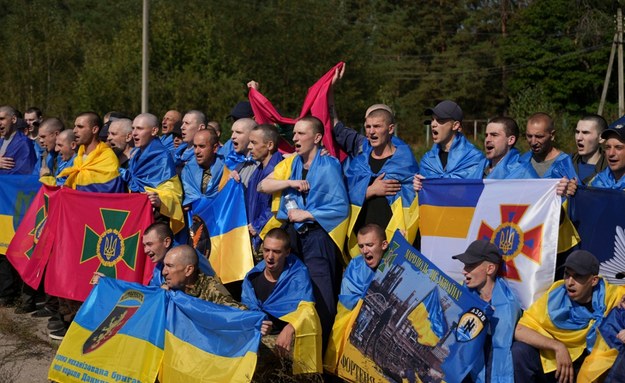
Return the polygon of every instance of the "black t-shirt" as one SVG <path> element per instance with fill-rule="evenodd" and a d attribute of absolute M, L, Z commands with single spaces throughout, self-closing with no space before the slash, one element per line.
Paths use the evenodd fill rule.
<path fill-rule="evenodd" d="M 356 232 L 363 226 L 370 223 L 374 223 L 379 225 L 385 229 L 392 216 L 392 211 L 385 196 L 376 196 L 369 199 L 364 202 L 360 213 L 354 227 L 354 232 Z M 373 173 L 379 173 L 385 163 L 391 156 L 380 159 L 376 159 L 370 155 L 368 161 L 370 168 Z M 370 179 L 369 186 L 375 181 L 375 177 Z"/>
<path fill-rule="evenodd" d="M 445 170 L 448 161 L 448 157 L 449 153 L 445 151 L 441 150 L 439 150 L 439 158 L 441 162 L 443 170 L 444 168 Z"/>
<path fill-rule="evenodd" d="M 263 272 L 251 276 L 250 281 L 254 289 L 255 294 L 257 299 L 264 303 L 267 300 L 273 291 L 277 282 L 272 282 L 268 281 Z M 266 312 L 265 312 L 269 318 L 273 323 L 271 334 L 277 334 L 285 327 L 287 323 L 277 318 Z"/>

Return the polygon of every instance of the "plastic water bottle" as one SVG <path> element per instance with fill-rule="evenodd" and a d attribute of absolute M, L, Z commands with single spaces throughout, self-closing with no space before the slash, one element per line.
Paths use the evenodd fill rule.
<path fill-rule="evenodd" d="M 293 194 L 289 193 L 290 194 L 285 195 L 284 200 L 285 198 L 285 207 L 287 211 L 299 208 L 295 197 Z"/>

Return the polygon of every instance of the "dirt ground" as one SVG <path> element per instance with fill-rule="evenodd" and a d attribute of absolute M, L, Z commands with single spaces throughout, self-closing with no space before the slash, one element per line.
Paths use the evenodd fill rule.
<path fill-rule="evenodd" d="M 14 307 L 4 308 L 0 309 L 0 382 L 4 383 L 23 382 L 31 382 L 35 383 L 42 382 L 47 382 L 47 372 L 60 342 L 52 340 L 47 336 L 47 318 L 32 318 L 30 314 L 14 314 Z"/>

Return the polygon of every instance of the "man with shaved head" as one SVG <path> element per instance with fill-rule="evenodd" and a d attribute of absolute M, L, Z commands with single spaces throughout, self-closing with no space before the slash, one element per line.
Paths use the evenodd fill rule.
<path fill-rule="evenodd" d="M 187 245 L 181 245 L 172 248 L 167 252 L 163 261 L 163 267 L 162 274 L 165 281 L 162 287 L 168 290 L 178 290 L 195 297 L 208 301 L 228 306 L 242 309 L 246 309 L 246 306 L 234 300 L 228 291 L 223 285 L 218 276 L 209 276 L 200 271 L 199 264 L 199 259 L 195 249 Z"/>
<path fill-rule="evenodd" d="M 232 151 L 226 155 L 225 161 L 225 165 L 230 172 L 230 177 L 235 179 L 238 182 L 242 182 L 245 187 L 247 187 L 250 177 L 258 165 L 255 160 L 249 157 L 250 149 L 249 150 L 250 134 L 253 128 L 258 125 L 252 118 L 242 118 L 235 121 L 232 126 L 232 134 L 231 138 L 232 146 Z"/>
<path fill-rule="evenodd" d="M 193 141 L 195 135 L 198 131 L 206 129 L 207 121 L 205 114 L 198 110 L 190 110 L 183 116 L 181 129 L 183 142 L 176 150 L 174 157 L 176 168 L 180 169 L 193 159 L 194 154 Z"/>
<path fill-rule="evenodd" d="M 524 165 L 524 170 L 532 173 L 533 178 L 559 178 L 576 179 L 577 175 L 570 156 L 555 147 L 555 136 L 556 132 L 553 119 L 547 114 L 539 111 L 528 118 L 525 134 L 530 150 L 522 156 L 519 161 Z M 509 178 L 517 178 L 513 172 Z"/>
<path fill-rule="evenodd" d="M 193 147 L 195 158 L 187 163 L 182 172 L 181 177 L 185 193 L 183 205 L 191 207 L 203 199 L 212 198 L 217 194 L 220 181 L 223 174 L 223 161 L 216 154 L 218 147 L 218 137 L 213 129 L 203 129 L 194 134 L 193 143 Z"/>
<path fill-rule="evenodd" d="M 132 120 L 125 118 L 117 119 L 111 122 L 108 131 L 107 142 L 110 147 L 115 153 L 118 159 L 120 165 L 120 169 L 126 169 L 128 168 L 132 150 L 134 146 L 134 142 L 132 138 Z"/>
<path fill-rule="evenodd" d="M 41 162 L 39 172 L 40 177 L 49 176 L 49 175 L 58 174 L 57 170 L 57 152 L 55 151 L 56 143 L 56 139 L 59 133 L 65 129 L 64 124 L 57 118 L 49 118 L 44 120 L 39 129 L 39 133 L 38 138 L 40 147 L 43 149 Z"/>
<path fill-rule="evenodd" d="M 182 117 L 180 112 L 176 110 L 170 110 L 165 113 L 161 122 L 161 135 L 160 139 L 162 144 L 171 152 L 175 151 L 174 150 L 174 138 L 173 134 L 174 126 L 182 120 Z"/>
<path fill-rule="evenodd" d="M 155 209 L 155 219 L 169 222 L 172 229 L 175 233 L 181 230 L 184 226 L 184 220 L 181 207 L 182 189 L 180 181 L 175 171 L 174 162 L 167 149 L 157 137 L 159 129 L 159 121 L 155 115 L 148 113 L 144 113 L 135 117 L 132 123 L 132 139 L 135 147 L 127 171 L 123 172 L 123 177 L 131 192 L 146 192 L 150 201 Z"/>
<path fill-rule="evenodd" d="M 57 186 L 62 186 L 65 182 L 66 177 L 58 177 L 58 174 L 63 170 L 72 166 L 76 155 L 76 146 L 74 134 L 71 130 L 63 130 L 57 135 L 55 145 L 55 150 L 57 153 L 57 166 L 55 174 Z"/>

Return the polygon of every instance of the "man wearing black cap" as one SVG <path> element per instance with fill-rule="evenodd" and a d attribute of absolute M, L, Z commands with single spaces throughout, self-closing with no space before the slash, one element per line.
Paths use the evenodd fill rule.
<path fill-rule="evenodd" d="M 625 189 L 625 163 L 625 126 L 619 124 L 601 132 L 601 138 L 605 141 L 604 145 L 606 158 L 609 166 L 599 173 L 590 181 L 589 186 L 601 188 L 616 189 L 621 190 Z"/>
<path fill-rule="evenodd" d="M 432 108 L 426 110 L 424 114 L 432 116 L 431 125 L 432 136 L 434 144 L 431 150 L 422 157 L 420 165 L 420 173 L 415 176 L 413 185 L 416 192 L 422 188 L 421 180 L 425 178 L 445 178 L 482 179 L 484 170 L 487 165 L 487 161 L 482 152 L 467 140 L 461 132 L 462 127 L 463 113 L 459 105 L 450 100 L 444 100 Z"/>
<path fill-rule="evenodd" d="M 513 372 L 509 367 L 512 363 L 512 355 L 510 350 L 512 345 L 514 328 L 521 314 L 521 309 L 518 299 L 509 287 L 505 279 L 498 277 L 498 271 L 503 260 L 499 247 L 486 240 L 477 240 L 472 242 L 464 253 L 451 257 L 464 263 L 463 274 L 465 278 L 464 284 L 469 290 L 494 307 L 494 313 L 489 319 L 489 329 L 483 357 L 483 363 L 478 363 L 470 373 L 471 381 L 482 382 L 513 382 Z"/>
<path fill-rule="evenodd" d="M 252 109 L 251 105 L 249 101 L 239 101 L 233 108 L 231 112 L 228 117 L 232 118 L 234 122 L 243 118 L 254 118 L 254 113 Z"/>
<path fill-rule="evenodd" d="M 531 305 L 520 319 L 515 332 L 515 341 L 512 348 L 514 366 L 515 382 L 574 382 L 578 374 L 583 375 L 587 381 L 595 381 L 605 370 L 589 364 L 582 364 L 586 357 L 596 352 L 595 341 L 597 337 L 597 330 L 604 316 L 614 307 L 618 306 L 625 291 L 625 287 L 611 285 L 598 276 L 599 270 L 599 262 L 590 252 L 583 250 L 576 250 L 569 255 L 564 265 L 564 280 L 555 282 L 544 295 Z"/>

